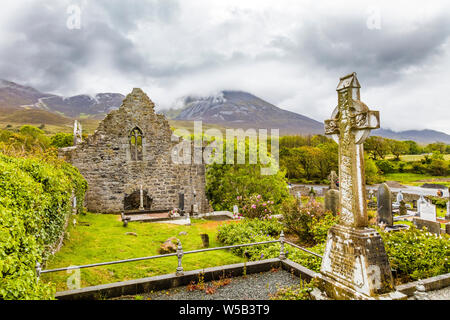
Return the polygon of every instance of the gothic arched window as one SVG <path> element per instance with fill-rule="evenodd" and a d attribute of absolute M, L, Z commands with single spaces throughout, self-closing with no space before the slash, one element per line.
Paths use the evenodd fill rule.
<path fill-rule="evenodd" d="M 135 127 L 132 131 L 131 130 L 129 142 L 130 140 L 130 150 L 131 160 L 134 161 L 138 161 L 142 160 L 143 142 L 143 134 L 141 130 L 137 127 Z"/>

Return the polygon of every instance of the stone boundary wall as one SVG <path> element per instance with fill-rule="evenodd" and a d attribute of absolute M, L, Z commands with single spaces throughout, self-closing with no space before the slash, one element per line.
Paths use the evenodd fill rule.
<path fill-rule="evenodd" d="M 450 286 L 450 273 L 445 274 L 421 280 L 425 288 L 425 291 L 429 291 L 438 290 Z M 408 296 L 412 296 L 416 290 L 416 287 L 419 283 L 419 281 L 417 281 L 404 284 L 400 285 L 396 287 L 397 290 Z"/>

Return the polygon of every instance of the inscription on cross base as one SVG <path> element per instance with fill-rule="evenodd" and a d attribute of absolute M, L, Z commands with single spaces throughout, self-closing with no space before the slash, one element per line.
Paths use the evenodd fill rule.
<path fill-rule="evenodd" d="M 339 145 L 339 168 L 341 224 L 353 227 L 366 227 L 368 223 L 367 216 L 364 170 L 364 161 L 363 142 L 368 137 L 370 130 L 379 128 L 379 112 L 369 110 L 367 106 L 360 100 L 360 86 L 355 72 L 341 78 L 337 88 L 338 96 L 338 106 L 334 109 L 331 119 L 325 121 L 325 134 L 332 135 L 334 139 Z"/>

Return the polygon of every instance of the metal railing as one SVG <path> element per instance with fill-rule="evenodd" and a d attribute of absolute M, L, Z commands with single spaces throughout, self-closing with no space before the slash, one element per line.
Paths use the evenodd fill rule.
<path fill-rule="evenodd" d="M 177 249 L 175 253 L 164 254 L 145 257 L 134 258 L 107 262 L 89 264 L 78 266 L 72 266 L 61 268 L 42 270 L 39 262 L 36 263 L 36 271 L 38 280 L 41 274 L 56 272 L 61 271 L 75 270 L 77 269 L 95 267 L 123 263 L 140 261 L 168 257 L 177 256 L 178 260 L 178 265 L 176 270 L 176 274 L 179 275 L 183 274 L 182 259 L 183 255 L 190 254 L 211 251 L 244 247 L 275 243 L 280 243 L 280 250 L 279 259 L 282 260 L 286 258 L 284 245 L 287 244 L 320 258 L 323 257 L 300 246 L 294 244 L 285 240 L 284 234 L 282 230 L 279 240 L 274 240 L 250 243 L 245 244 L 233 245 L 218 247 L 202 249 L 187 251 L 183 251 L 182 246 L 180 241 L 178 241 Z"/>

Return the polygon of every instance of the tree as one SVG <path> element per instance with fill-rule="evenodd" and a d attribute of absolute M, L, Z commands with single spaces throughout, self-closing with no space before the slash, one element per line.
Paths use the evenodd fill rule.
<path fill-rule="evenodd" d="M 425 150 L 431 153 L 438 151 L 439 152 L 443 154 L 446 152 L 447 146 L 447 145 L 441 142 L 437 142 L 429 144 L 425 147 Z"/>
<path fill-rule="evenodd" d="M 420 154 L 422 153 L 422 149 L 416 142 L 411 140 L 408 140 L 403 142 L 408 145 L 409 148 L 408 153 L 409 154 Z"/>
<path fill-rule="evenodd" d="M 389 144 L 391 152 L 395 157 L 396 162 L 397 161 L 400 161 L 400 155 L 403 155 L 408 153 L 409 149 L 409 144 L 408 144 L 403 141 L 401 141 L 389 139 Z"/>
<path fill-rule="evenodd" d="M 378 136 L 369 136 L 364 143 L 364 148 L 365 150 L 370 156 L 373 160 L 377 160 L 379 158 L 384 159 L 384 158 L 390 151 L 390 146 L 386 139 L 383 138 Z"/>

